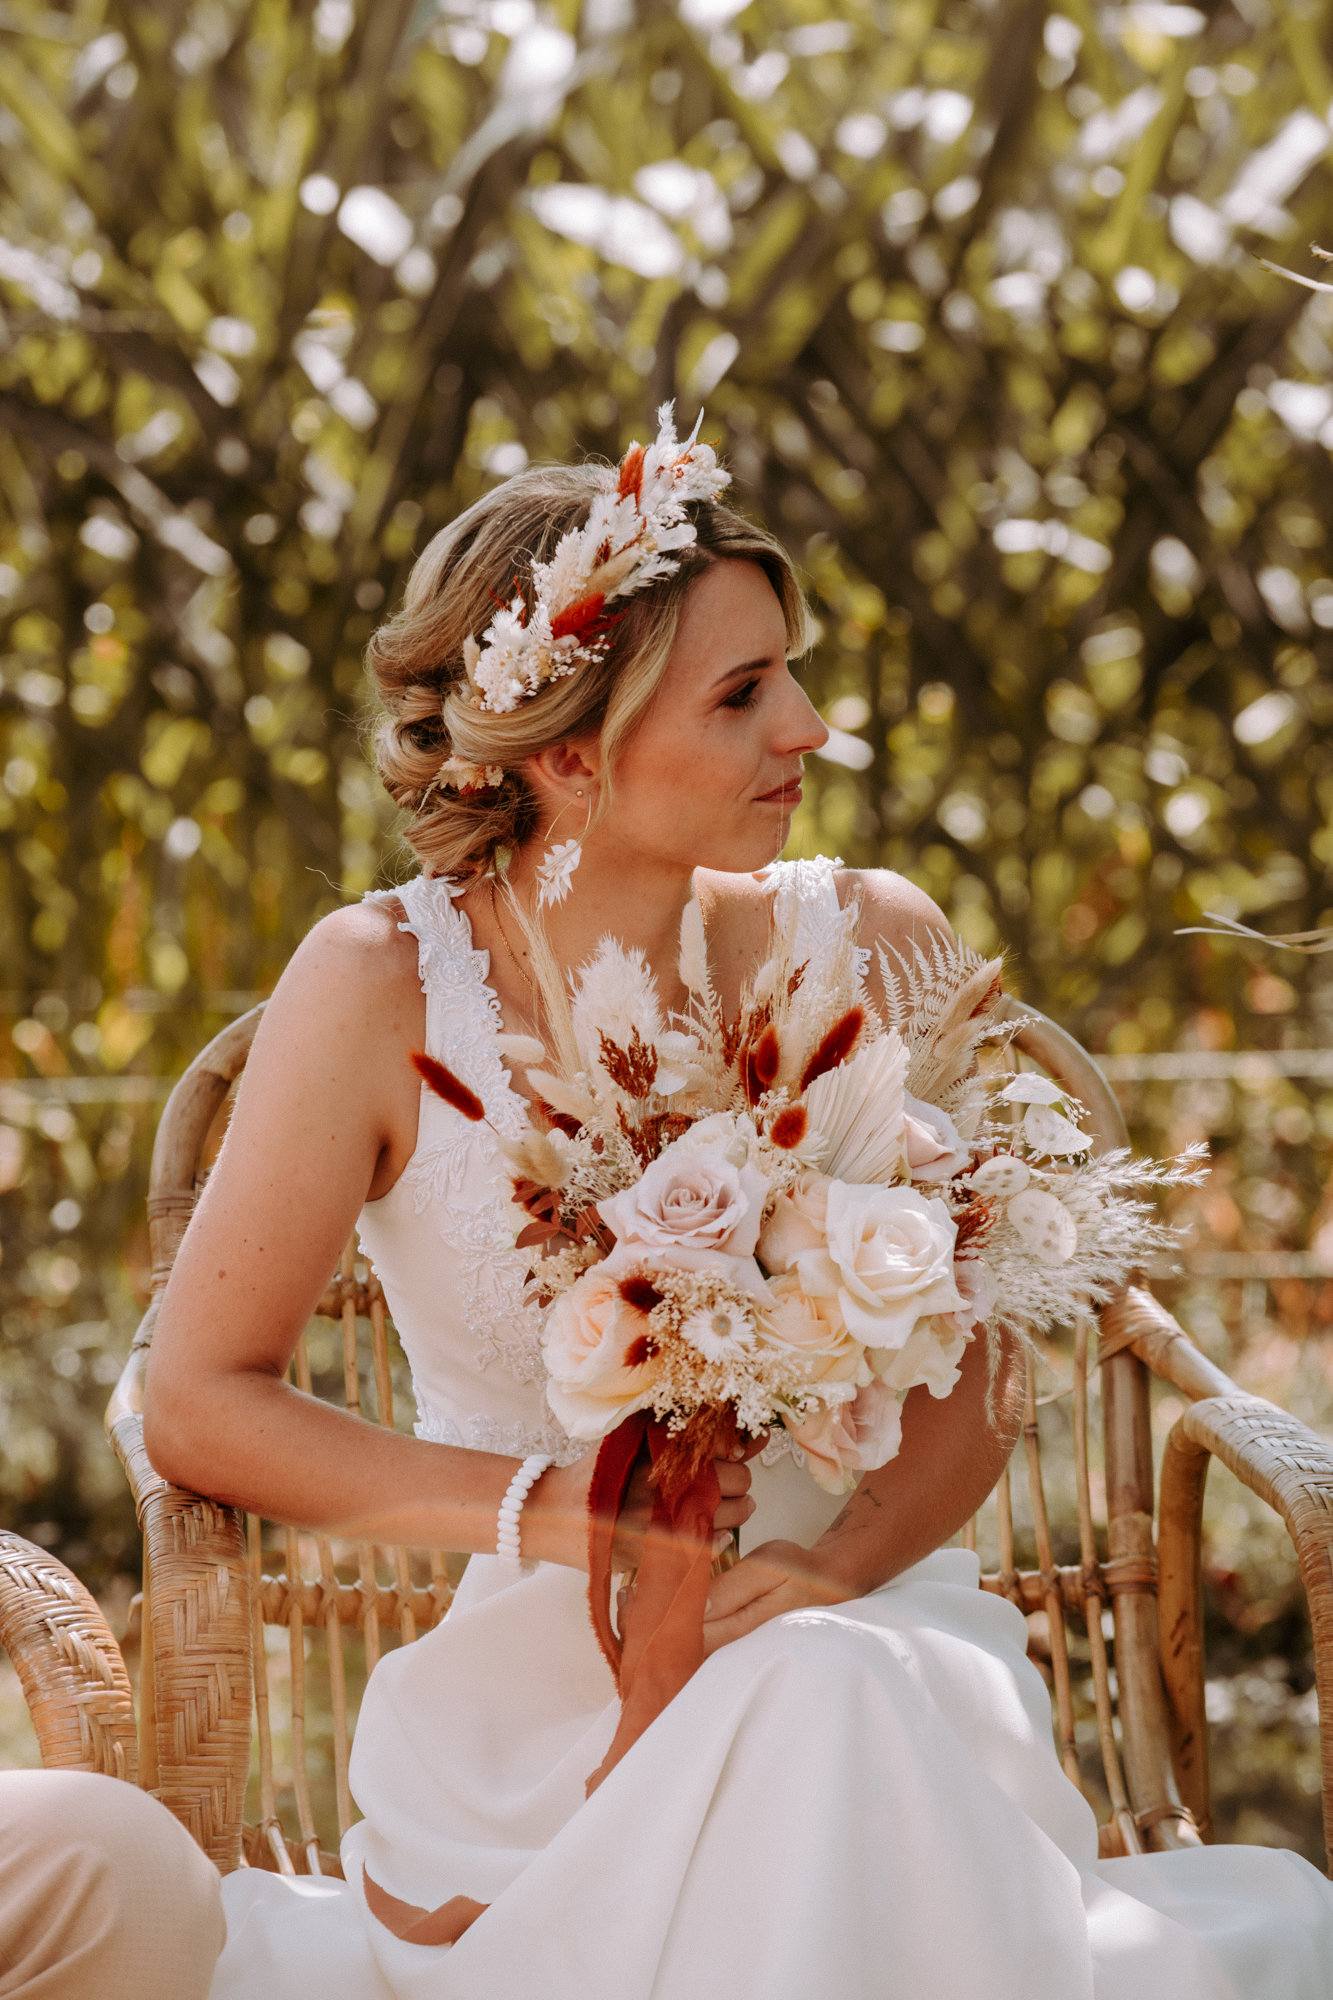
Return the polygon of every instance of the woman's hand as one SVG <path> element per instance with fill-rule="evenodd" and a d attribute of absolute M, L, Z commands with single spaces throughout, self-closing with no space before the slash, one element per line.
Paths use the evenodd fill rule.
<path fill-rule="evenodd" d="M 649 1482 L 649 1462 L 645 1454 L 637 1462 L 629 1480 L 613 1538 L 611 1566 L 615 1572 L 633 1571 L 641 1559 L 653 1505 L 653 1492 Z M 750 1494 L 751 1474 L 748 1464 L 718 1457 L 715 1466 L 722 1497 L 715 1514 L 715 1528 L 719 1531 L 728 1531 L 743 1524 L 754 1513 L 756 1502 Z"/>
<path fill-rule="evenodd" d="M 722 1645 L 786 1611 L 845 1602 L 862 1593 L 799 1543 L 772 1539 L 759 1545 L 712 1581 L 703 1628 L 705 1658 Z"/>

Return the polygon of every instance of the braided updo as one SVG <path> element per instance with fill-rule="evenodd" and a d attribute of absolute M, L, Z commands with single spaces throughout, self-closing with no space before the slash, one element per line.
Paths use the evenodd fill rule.
<path fill-rule="evenodd" d="M 365 657 L 373 694 L 367 729 L 378 773 L 391 797 L 412 816 L 402 835 L 427 873 L 465 880 L 488 871 L 500 849 L 521 847 L 539 828 L 539 804 L 520 767 L 529 756 L 568 737 L 599 732 L 603 757 L 594 818 L 609 807 L 616 750 L 645 709 L 666 668 L 688 588 L 716 558 L 749 558 L 761 564 L 782 604 L 790 652 L 807 652 L 818 631 L 789 556 L 774 537 L 720 501 L 695 502 L 687 509 L 698 539 L 680 551 L 678 569 L 614 605 L 623 614 L 602 657 L 501 714 L 472 706 L 461 651 L 469 633 L 480 639 L 497 608 L 519 588 L 532 600 L 531 565 L 550 559 L 562 534 L 582 524 L 599 489 L 597 463 L 529 466 L 493 488 L 432 537 L 413 564 L 400 608 L 372 634 Z M 503 770 L 499 786 L 462 792 L 434 783 L 450 755 Z"/>

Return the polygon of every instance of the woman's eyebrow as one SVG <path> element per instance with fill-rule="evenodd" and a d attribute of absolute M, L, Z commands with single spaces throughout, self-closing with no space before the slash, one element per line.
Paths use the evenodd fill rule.
<path fill-rule="evenodd" d="M 730 667 L 721 675 L 713 685 L 713 691 L 723 686 L 733 677 L 763 669 L 774 663 L 776 655 L 768 654 Z"/>

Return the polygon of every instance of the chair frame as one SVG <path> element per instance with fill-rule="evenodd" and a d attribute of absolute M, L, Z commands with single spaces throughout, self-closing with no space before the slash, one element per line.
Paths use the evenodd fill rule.
<path fill-rule="evenodd" d="M 1028 1613 L 1047 1613 L 1057 1746 L 1066 1772 L 1081 1786 L 1069 1676 L 1065 1614 L 1077 1610 L 1086 1626 L 1110 1816 L 1098 1830 L 1101 1854 L 1130 1854 L 1198 1844 L 1213 1839 L 1204 1694 L 1203 1505 L 1208 1468 L 1216 1459 L 1281 1517 L 1296 1551 L 1313 1633 L 1320 1738 L 1325 1868 L 1333 1877 L 1333 1449 L 1291 1412 L 1241 1388 L 1210 1360 L 1135 1272 L 1120 1293 L 1074 1330 L 1074 1425 L 1081 1562 L 1055 1563 L 1040 1468 L 1037 1399 L 1030 1380 L 1022 1439 L 1039 1567 L 1016 1566 L 1007 1468 L 995 1491 L 1001 1564 L 980 1579 Z M 256 1540 L 242 1511 L 172 1485 L 152 1467 L 143 1444 L 143 1379 L 159 1303 L 202 1183 L 204 1147 L 245 1062 L 264 1002 L 216 1034 L 177 1081 L 159 1121 L 150 1170 L 151 1297 L 105 1415 L 105 1428 L 131 1485 L 143 1538 L 142 1651 L 137 1711 L 121 1651 L 94 1599 L 58 1560 L 12 1533 L 0 1532 L 0 1642 L 15 1662 L 45 1765 L 108 1772 L 147 1788 L 166 1803 L 223 1872 L 244 1865 L 339 1874 L 338 1857 L 312 1836 L 291 1840 L 266 1795 L 260 1826 L 242 1826 L 264 1622 L 335 1626 L 395 1617 L 405 1639 L 442 1617 L 452 1592 L 436 1559 L 429 1588 L 411 1587 L 401 1561 L 396 1585 L 379 1585 L 364 1559 L 357 1584 L 335 1582 L 323 1561 L 318 1585 L 259 1576 Z M 1128 1144 L 1124 1116 L 1102 1072 L 1076 1039 L 1037 1010 L 1004 995 L 1004 1017 L 1024 1016 L 1011 1042 L 1084 1104 L 1097 1151 Z M 315 1312 L 339 1320 L 353 1342 L 358 1315 L 371 1318 L 383 1385 L 386 1306 L 376 1275 L 358 1278 L 351 1241 Z M 1088 1480 L 1086 1392 L 1090 1369 L 1101 1370 L 1107 1554 L 1099 1557 Z M 1155 1522 L 1150 1380 L 1169 1382 L 1187 1403 L 1164 1442 Z M 1100 1608 L 1110 1600 L 1116 1694 L 1113 1698 Z M 976 1516 L 962 1536 L 975 1548 Z"/>

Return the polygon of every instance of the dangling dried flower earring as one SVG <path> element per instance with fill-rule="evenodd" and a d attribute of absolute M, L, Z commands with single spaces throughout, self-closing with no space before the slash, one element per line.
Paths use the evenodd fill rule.
<path fill-rule="evenodd" d="M 538 908 L 564 900 L 569 892 L 572 875 L 582 859 L 581 837 L 577 836 L 547 847 L 536 871 L 539 885 L 536 901 Z M 577 788 L 576 797 L 583 798 L 582 788 Z"/>

